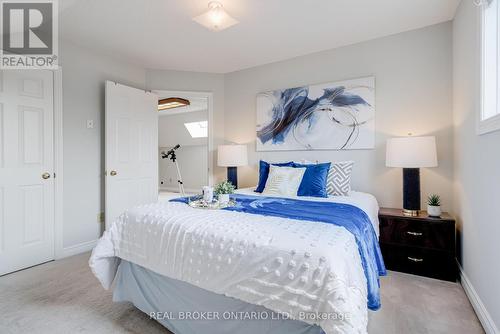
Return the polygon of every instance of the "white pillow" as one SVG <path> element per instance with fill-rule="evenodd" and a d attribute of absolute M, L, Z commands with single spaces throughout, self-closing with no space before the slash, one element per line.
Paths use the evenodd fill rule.
<path fill-rule="evenodd" d="M 307 168 L 282 167 L 270 165 L 270 169 L 268 177 L 263 193 L 265 195 L 275 195 L 292 196 L 296 196 L 304 174 Z"/>

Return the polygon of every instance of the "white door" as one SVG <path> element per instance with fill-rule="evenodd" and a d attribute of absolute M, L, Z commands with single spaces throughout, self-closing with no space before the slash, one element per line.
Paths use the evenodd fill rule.
<path fill-rule="evenodd" d="M 109 226 L 124 211 L 137 205 L 156 202 L 158 198 L 158 114 L 157 109 L 158 97 L 153 93 L 106 81 L 106 114 L 105 118 L 106 127 L 105 160 L 106 178 L 105 214 L 106 230 Z"/>
<path fill-rule="evenodd" d="M 54 259 L 54 181 L 53 168 L 54 164 L 53 149 L 53 72 L 41 70 L 0 71 L 0 275 L 4 274 Z"/>

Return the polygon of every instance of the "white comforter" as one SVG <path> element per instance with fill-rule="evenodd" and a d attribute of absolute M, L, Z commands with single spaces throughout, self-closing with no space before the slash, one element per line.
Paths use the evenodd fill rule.
<path fill-rule="evenodd" d="M 343 228 L 327 224 L 248 214 L 221 210 L 217 211 L 196 209 L 181 203 L 164 202 L 137 207 L 122 214 L 103 235 L 88 261 L 93 272 L 105 288 L 109 289 L 116 273 L 119 257 L 171 278 L 180 280 L 210 291 L 239 299 L 250 303 L 264 306 L 273 311 L 284 313 L 292 318 L 321 326 L 327 334 L 342 333 L 366 333 L 368 320 L 367 309 L 367 286 L 354 236 Z M 309 316 L 318 312 L 322 318 Z"/>

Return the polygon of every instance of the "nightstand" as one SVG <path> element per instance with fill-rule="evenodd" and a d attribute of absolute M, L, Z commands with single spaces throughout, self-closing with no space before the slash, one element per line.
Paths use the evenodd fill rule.
<path fill-rule="evenodd" d="M 380 245 L 385 263 L 386 269 L 451 281 L 455 281 L 457 277 L 457 268 L 455 256 L 455 242 L 456 234 L 454 218 L 447 213 L 443 213 L 440 218 L 429 217 L 425 211 L 420 211 L 419 215 L 414 217 L 404 216 L 401 209 L 381 208 L 379 212 L 380 230 Z"/>

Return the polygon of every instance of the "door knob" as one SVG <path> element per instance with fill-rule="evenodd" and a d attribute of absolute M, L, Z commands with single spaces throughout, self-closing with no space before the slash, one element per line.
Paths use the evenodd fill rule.
<path fill-rule="evenodd" d="M 113 169 L 110 173 L 111 176 L 116 176 L 117 174 L 118 173 L 114 170 Z"/>
<path fill-rule="evenodd" d="M 42 178 L 45 179 L 49 179 L 50 177 L 50 173 L 46 172 L 42 174 Z"/>

